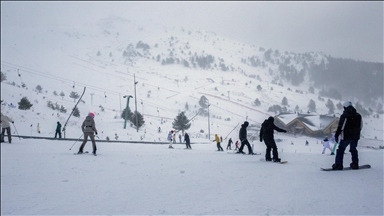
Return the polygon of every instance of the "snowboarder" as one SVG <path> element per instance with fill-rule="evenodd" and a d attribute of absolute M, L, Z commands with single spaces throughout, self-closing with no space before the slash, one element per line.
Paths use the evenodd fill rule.
<path fill-rule="evenodd" d="M 220 144 L 220 139 L 218 135 L 216 133 L 215 135 L 215 139 L 212 141 L 214 142 L 218 143 L 217 144 L 218 151 L 223 151 L 223 149 Z"/>
<path fill-rule="evenodd" d="M 362 117 L 361 116 L 352 105 L 351 101 L 346 101 L 343 105 L 344 109 L 343 113 L 340 118 L 335 136 L 335 141 L 340 143 L 336 153 L 335 162 L 332 166 L 332 169 L 337 170 L 343 170 L 343 160 L 344 152 L 347 146 L 350 145 L 350 150 L 352 162 L 349 166 L 353 169 L 359 169 L 359 163 L 357 147 L 363 125 Z M 341 135 L 341 140 L 339 141 L 339 135 Z"/>
<path fill-rule="evenodd" d="M 231 145 L 233 142 L 231 138 L 228 140 L 228 144 L 226 150 L 231 150 Z"/>
<path fill-rule="evenodd" d="M 93 152 L 92 152 L 95 156 L 96 154 L 96 149 L 97 151 L 94 132 L 97 136 L 97 130 L 96 128 L 94 119 L 95 115 L 93 112 L 89 112 L 88 116 L 85 119 L 82 124 L 81 128 L 84 134 L 84 139 L 82 145 L 80 146 L 78 154 L 82 154 L 85 145 L 87 142 L 89 136 L 92 142 Z"/>
<path fill-rule="evenodd" d="M 330 146 L 330 142 L 327 136 L 326 136 L 324 140 L 323 141 L 323 149 L 322 154 L 324 154 L 326 149 L 330 149 L 330 150 L 332 154 L 332 150 Z"/>
<path fill-rule="evenodd" d="M 249 142 L 247 139 L 247 132 L 246 128 L 248 127 L 249 123 L 250 122 L 245 121 L 241 126 L 241 128 L 239 132 L 239 138 L 241 142 L 241 145 L 239 151 L 236 153 L 240 153 L 245 154 L 243 151 L 244 146 L 247 145 L 248 149 L 248 154 L 253 154 L 253 152 Z"/>
<path fill-rule="evenodd" d="M 12 140 L 11 137 L 11 132 L 10 123 L 11 121 L 13 125 L 14 123 L 14 121 L 10 118 L 2 113 L 1 114 L 1 124 L 2 128 L 1 137 L 1 142 L 4 142 L 5 130 L 7 133 L 8 141 L 10 144 Z"/>
<path fill-rule="evenodd" d="M 174 131 L 172 130 L 170 131 L 169 132 L 167 138 L 167 139 L 169 142 L 169 148 L 172 148 L 173 150 L 172 143 L 172 135 Z"/>
<path fill-rule="evenodd" d="M 192 149 L 190 143 L 190 139 L 188 133 L 185 133 L 184 136 L 184 142 L 186 142 L 186 149 Z"/>
<path fill-rule="evenodd" d="M 274 130 L 279 131 L 277 132 L 282 132 L 286 133 L 287 131 L 283 129 L 277 127 L 274 123 L 274 118 L 271 116 L 263 122 L 261 127 L 259 137 L 260 135 L 260 142 L 264 142 L 267 147 L 266 149 L 266 153 L 265 157 L 266 161 L 282 162 L 280 158 L 278 158 L 278 153 L 276 144 L 274 138 Z M 271 159 L 270 153 L 272 149 L 273 158 Z"/>
<path fill-rule="evenodd" d="M 62 126 L 58 120 L 55 134 L 55 138 L 54 136 L 55 140 L 57 137 L 57 135 L 59 135 L 59 139 L 61 139 L 61 126 Z"/>

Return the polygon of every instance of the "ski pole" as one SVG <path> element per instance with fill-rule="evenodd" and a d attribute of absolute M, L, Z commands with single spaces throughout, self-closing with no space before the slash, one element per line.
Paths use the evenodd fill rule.
<path fill-rule="evenodd" d="M 19 138 L 19 140 L 21 140 L 20 135 L 19 135 L 15 126 L 14 123 L 12 123 Z"/>
<path fill-rule="evenodd" d="M 69 150 L 71 150 L 71 149 L 77 142 L 83 135 L 83 133 L 75 142 L 71 147 Z"/>

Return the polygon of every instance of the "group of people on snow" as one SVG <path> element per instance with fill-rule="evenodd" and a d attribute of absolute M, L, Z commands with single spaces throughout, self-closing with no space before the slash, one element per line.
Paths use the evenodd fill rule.
<path fill-rule="evenodd" d="M 348 100 L 343 105 L 344 110 L 340 118 L 336 132 L 332 138 L 336 142 L 332 150 L 330 146 L 330 141 L 327 136 L 323 141 L 323 149 L 322 153 L 323 155 L 326 149 L 330 149 L 332 155 L 334 152 L 337 144 L 338 144 L 338 148 L 336 152 L 335 163 L 331 166 L 335 170 L 342 170 L 344 153 L 347 147 L 350 146 L 351 157 L 352 163 L 349 164 L 352 169 L 359 169 L 359 161 L 357 147 L 363 125 L 362 117 L 356 110 Z M 274 123 L 274 118 L 271 116 L 262 123 L 259 135 L 260 141 L 266 145 L 265 161 L 281 162 L 281 160 L 278 156 L 278 152 L 275 140 L 274 139 L 274 130 L 280 132 L 287 133 L 287 131 L 278 127 Z M 97 149 L 95 139 L 95 133 L 97 136 L 97 131 L 95 121 L 95 115 L 93 112 L 89 112 L 82 124 L 81 128 L 84 136 L 83 141 L 79 149 L 78 154 L 82 154 L 85 146 L 89 137 L 92 143 L 93 153 L 95 156 Z M 250 144 L 247 138 L 247 128 L 250 122 L 246 121 L 241 126 L 239 133 L 239 139 L 241 143 L 240 149 L 238 146 L 238 140 L 235 144 L 237 153 L 246 154 L 243 150 L 246 145 L 248 149 L 248 154 L 254 154 Z M 1 135 L 1 142 L 4 142 L 5 131 L 7 132 L 8 142 L 11 143 L 11 132 L 10 123 L 15 123 L 12 119 L 2 113 L 1 114 L 1 124 L 2 128 Z M 170 130 L 168 134 L 169 148 L 173 148 L 172 144 L 176 142 L 176 134 L 174 130 Z M 216 142 L 218 151 L 224 151 L 221 146 L 222 138 L 215 134 L 215 139 L 211 141 Z M 186 145 L 186 149 L 191 149 L 189 133 L 184 132 L 184 141 Z M 55 138 L 56 138 L 58 134 L 61 139 L 61 125 L 59 121 L 57 124 Z M 228 142 L 227 149 L 231 150 L 232 138 L 230 138 Z M 179 140 L 181 144 L 181 135 L 179 135 Z"/>

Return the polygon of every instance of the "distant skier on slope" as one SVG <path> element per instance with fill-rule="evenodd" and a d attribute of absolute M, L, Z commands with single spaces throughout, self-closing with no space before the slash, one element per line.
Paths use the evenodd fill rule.
<path fill-rule="evenodd" d="M 330 150 L 332 154 L 332 150 L 330 146 L 330 141 L 327 136 L 326 136 L 323 141 L 323 149 L 322 154 L 324 154 L 326 149 L 330 149 Z"/>
<path fill-rule="evenodd" d="M 219 151 L 223 151 L 223 148 L 221 147 L 220 140 L 219 136 L 216 134 L 215 135 L 215 140 L 214 138 L 213 142 L 216 142 L 218 150 Z"/>
<path fill-rule="evenodd" d="M 83 122 L 81 128 L 84 134 L 84 139 L 82 145 L 80 146 L 78 154 L 82 154 L 83 152 L 84 147 L 87 142 L 89 136 L 92 142 L 93 152 L 92 152 L 95 156 L 96 154 L 96 149 L 97 151 L 94 132 L 97 136 L 97 130 L 96 128 L 94 119 L 95 115 L 93 112 L 90 112 Z"/>
<path fill-rule="evenodd" d="M 14 121 L 10 118 L 2 113 L 1 114 L 1 124 L 2 128 L 1 135 L 1 142 L 4 142 L 5 131 L 7 132 L 8 140 L 9 143 L 11 143 L 11 132 L 10 123 L 11 121 L 13 125 L 14 123 Z"/>
<path fill-rule="evenodd" d="M 260 142 L 264 142 L 267 147 L 265 157 L 266 161 L 282 162 L 280 158 L 278 158 L 278 153 L 276 144 L 274 138 L 274 130 L 279 131 L 277 132 L 282 132 L 286 133 L 287 131 L 283 129 L 277 127 L 274 123 L 274 118 L 271 116 L 263 122 L 261 127 L 259 137 L 260 135 Z M 271 159 L 270 153 L 272 149 L 273 158 Z"/>
<path fill-rule="evenodd" d="M 185 132 L 184 137 L 184 142 L 186 142 L 186 148 L 188 149 L 192 149 L 190 143 L 190 138 L 187 132 L 186 134 Z"/>
<path fill-rule="evenodd" d="M 172 140 L 173 136 L 172 135 L 174 131 L 172 130 L 170 131 L 169 132 L 167 138 L 167 139 L 169 142 L 169 148 L 172 148 L 173 150 L 172 144 Z"/>

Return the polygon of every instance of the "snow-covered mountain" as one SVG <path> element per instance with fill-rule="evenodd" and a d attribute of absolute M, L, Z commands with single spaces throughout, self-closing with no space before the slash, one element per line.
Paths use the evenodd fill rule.
<path fill-rule="evenodd" d="M 188 131 L 192 138 L 207 140 L 216 133 L 224 137 L 237 137 L 238 130 L 233 130 L 238 124 L 248 120 L 255 129 L 269 116 L 278 114 L 267 110 L 274 105 L 280 105 L 286 112 L 308 112 L 308 104 L 311 99 L 316 102 L 316 113 L 321 114 L 328 114 L 328 109 L 325 104 L 330 99 L 336 104 L 343 101 L 330 98 L 318 96 L 319 89 L 314 88 L 314 94 L 308 91 L 313 85 L 307 74 L 303 75 L 303 81 L 298 85 L 293 85 L 280 76 L 279 63 L 288 61 L 297 71 L 301 71 L 311 64 L 320 64 L 328 59 L 321 53 L 309 53 L 301 54 L 278 51 L 227 39 L 214 33 L 200 29 L 194 30 L 181 27 L 164 27 L 161 23 L 149 22 L 145 23 L 129 20 L 119 17 L 108 17 L 95 23 L 78 24 L 78 26 L 50 26 L 21 29 L 16 26 L 10 30 L 1 33 L 1 72 L 7 76 L 1 85 L 2 112 L 15 120 L 15 125 L 20 135 L 53 136 L 57 120 L 64 124 L 77 100 L 69 97 L 72 90 L 80 95 L 86 86 L 85 94 L 78 106 L 80 113 L 80 118 L 72 116 L 67 126 L 67 137 L 78 138 L 81 134 L 80 126 L 88 111 L 96 112 L 96 123 L 101 139 L 108 137 L 113 140 L 117 134 L 121 140 L 165 141 L 167 132 L 172 128 L 172 120 L 183 110 L 190 119 L 196 115 L 200 107 L 199 100 L 203 95 L 209 100 L 210 126 L 208 126 L 208 117 L 199 115 L 193 119 L 191 127 Z M 365 125 L 362 134 L 365 138 L 383 140 L 383 116 L 372 111 L 373 115 L 364 118 Z M 132 111 L 136 110 L 144 116 L 145 125 L 137 131 L 132 127 L 123 130 L 124 120 L 120 118 L 121 112 L 126 106 L 127 101 L 124 95 L 133 95 L 128 104 Z M 15 106 L 23 97 L 27 97 L 33 105 L 30 110 L 23 111 L 9 106 L 12 102 Z M 66 108 L 66 114 L 47 107 L 48 100 Z M 283 97 L 287 97 L 288 105 L 282 105 Z M 335 115 L 341 115 L 341 110 L 336 108 Z M 36 125 L 39 124 L 41 133 L 37 134 Z M 38 85 L 42 86 L 42 91 L 35 90 Z M 255 99 L 260 101 L 261 105 L 255 105 Z M 54 91 L 59 95 L 62 91 L 66 96 L 55 95 Z M 159 126 L 163 132 L 158 132 Z M 134 81 L 138 82 L 135 87 Z"/>

